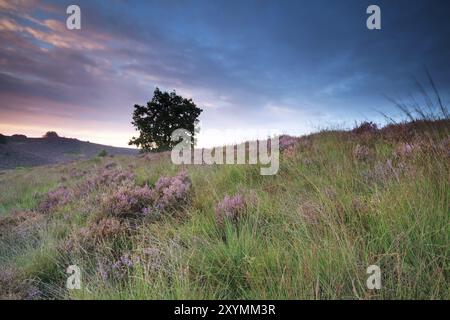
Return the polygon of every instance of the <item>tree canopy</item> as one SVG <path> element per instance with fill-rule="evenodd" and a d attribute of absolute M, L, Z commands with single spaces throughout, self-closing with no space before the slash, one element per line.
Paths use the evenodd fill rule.
<path fill-rule="evenodd" d="M 156 87 L 152 100 L 148 102 L 146 106 L 134 105 L 133 118 L 132 123 L 139 132 L 139 137 L 134 137 L 130 140 L 129 145 L 135 145 L 141 148 L 145 151 L 163 151 L 170 150 L 177 142 L 171 141 L 171 135 L 174 130 L 179 129 L 184 129 L 188 131 L 193 138 L 195 134 L 199 116 L 203 110 L 197 107 L 195 103 L 191 99 L 187 99 L 177 95 L 175 91 L 169 92 L 164 92 Z"/>
<path fill-rule="evenodd" d="M 43 137 L 44 138 L 59 138 L 59 135 L 54 131 L 49 131 L 45 133 Z"/>

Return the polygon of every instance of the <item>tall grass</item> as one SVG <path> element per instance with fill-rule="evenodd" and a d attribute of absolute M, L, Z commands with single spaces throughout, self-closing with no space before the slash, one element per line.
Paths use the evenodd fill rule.
<path fill-rule="evenodd" d="M 3 219 L 0 225 L 0 270 L 11 266 L 18 271 L 14 281 L 23 283 L 31 281 L 40 291 L 39 298 L 102 299 L 449 299 L 450 175 L 448 147 L 450 123 L 448 119 L 415 121 L 409 123 L 393 124 L 374 132 L 322 132 L 303 138 L 292 148 L 283 152 L 279 174 L 272 176 L 260 176 L 257 166 L 185 166 L 192 183 L 189 201 L 176 209 L 152 221 L 125 220 L 127 230 L 113 238 L 107 238 L 104 234 L 94 235 L 95 243 L 82 243 L 79 236 L 104 217 L 100 201 L 118 190 L 115 184 L 102 185 L 78 196 L 48 213 L 31 236 L 29 229 L 20 229 L 21 223 Z M 85 181 L 100 174 L 111 159 L 95 159 L 65 166 L 37 168 L 10 172 L 3 175 L 0 190 L 2 210 L 9 212 L 12 208 L 34 210 L 45 192 L 62 183 L 75 191 Z M 160 176 L 173 176 L 181 169 L 171 164 L 167 157 L 148 158 L 142 157 L 114 157 L 116 170 L 135 172 L 133 184 L 153 186 Z M 241 194 L 250 200 L 237 221 L 217 222 L 215 207 L 225 196 Z M 100 265 L 118 260 L 125 253 L 136 259 L 120 276 L 104 277 Z M 65 290 L 65 270 L 69 264 L 77 264 L 82 269 L 82 290 Z M 382 273 L 382 290 L 369 290 L 366 285 L 368 265 L 379 265 Z M 0 289 L 4 297 L 14 297 L 11 291 L 30 290 L 27 286 L 10 286 Z M 357 145 L 366 146 L 366 154 L 361 158 L 355 151 Z M 86 173 L 69 177 L 72 171 Z M 27 237 L 21 238 L 17 230 L 22 230 Z M 69 240 L 75 241 L 75 245 L 67 246 Z M 25 294 L 12 292 L 23 299 Z M 85 246 L 94 244 L 92 250 Z"/>

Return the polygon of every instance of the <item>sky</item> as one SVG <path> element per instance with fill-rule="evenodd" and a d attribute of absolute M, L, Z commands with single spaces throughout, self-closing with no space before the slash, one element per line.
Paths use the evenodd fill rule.
<path fill-rule="evenodd" d="M 191 1 L 172 0 L 148 1 L 128 0 L 90 1 L 0 0 L 0 133 L 8 135 L 17 133 L 41 137 L 46 131 L 53 130 L 63 136 L 116 146 L 126 146 L 133 135 L 137 135 L 130 121 L 134 104 L 144 104 L 151 99 L 155 87 L 176 92 L 193 100 L 201 109 L 199 146 L 208 146 L 237 142 L 270 132 L 300 135 L 326 128 L 345 128 L 366 120 L 384 123 L 383 112 L 394 118 L 400 113 L 388 99 L 410 99 L 418 93 L 415 80 L 426 83 L 425 69 L 429 70 L 445 102 L 450 95 L 450 1 L 382 1 L 378 0 L 314 1 L 237 0 Z M 81 30 L 67 30 L 66 25 L 66 8 L 73 3 L 81 8 Z M 381 30 L 370 30 L 366 28 L 367 6 L 377 4 L 381 10 Z"/>

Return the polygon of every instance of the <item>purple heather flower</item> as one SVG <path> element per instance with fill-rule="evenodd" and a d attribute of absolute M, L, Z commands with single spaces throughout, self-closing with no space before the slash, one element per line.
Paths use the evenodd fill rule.
<path fill-rule="evenodd" d="M 185 201 L 191 186 L 191 182 L 185 171 L 181 171 L 177 176 L 171 177 L 162 177 L 156 182 L 155 187 L 155 191 L 158 195 L 158 198 L 155 204 L 155 206 L 158 210 L 163 211 L 168 208 L 173 207 L 179 203 Z"/>
<path fill-rule="evenodd" d="M 232 197 L 227 195 L 222 201 L 217 204 L 215 212 L 216 212 L 216 218 L 219 223 L 223 223 L 225 219 L 229 219 L 232 221 L 236 222 L 239 218 L 242 212 L 246 208 L 246 204 L 243 197 L 239 194 Z"/>
<path fill-rule="evenodd" d="M 137 214 L 141 213 L 143 209 L 147 207 L 153 203 L 154 195 L 154 191 L 147 186 L 141 187 L 134 187 L 124 186 L 119 189 L 116 193 L 106 199 L 105 204 L 107 211 L 114 215 L 120 216 L 124 216 Z"/>
<path fill-rule="evenodd" d="M 141 213 L 145 216 L 147 216 L 151 213 L 151 209 L 148 207 L 144 207 L 141 212 L 143 212 Z"/>
<path fill-rule="evenodd" d="M 298 142 L 298 138 L 286 135 L 283 135 L 279 137 L 279 148 L 282 152 L 283 151 L 293 146 Z"/>
<path fill-rule="evenodd" d="M 98 268 L 98 270 L 100 274 L 101 278 L 102 276 L 103 281 L 107 281 L 108 280 L 110 276 L 110 272 L 107 270 L 103 264 L 100 264 Z"/>
<path fill-rule="evenodd" d="M 60 186 L 60 187 L 48 192 L 45 196 L 43 200 L 41 202 L 38 207 L 38 210 L 44 213 L 48 213 L 58 206 L 63 205 L 69 202 L 71 198 L 71 194 L 69 190 L 64 186 Z"/>
<path fill-rule="evenodd" d="M 42 294 L 41 290 L 38 290 L 40 289 L 34 286 L 31 286 L 28 290 L 26 300 L 33 300 L 39 298 Z"/>

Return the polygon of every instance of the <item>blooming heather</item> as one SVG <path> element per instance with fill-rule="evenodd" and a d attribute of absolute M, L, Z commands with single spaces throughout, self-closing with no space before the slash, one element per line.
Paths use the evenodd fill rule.
<path fill-rule="evenodd" d="M 122 186 L 116 192 L 109 196 L 106 196 L 103 200 L 103 207 L 108 214 L 119 217 L 126 217 L 133 216 L 141 214 L 144 208 L 146 208 L 152 204 L 154 200 L 154 191 L 147 186 L 140 187 Z"/>
<path fill-rule="evenodd" d="M 380 161 L 376 162 L 372 168 L 362 172 L 363 181 L 369 185 L 372 184 L 377 183 L 382 185 L 387 183 L 393 179 L 399 181 L 400 177 L 406 174 L 415 175 L 416 171 L 414 167 L 407 164 L 407 163 L 399 161 L 393 161 L 389 158 L 386 162 Z"/>
<path fill-rule="evenodd" d="M 48 213 L 52 211 L 57 207 L 61 205 L 63 205 L 69 202 L 70 201 L 72 196 L 69 190 L 65 186 L 61 186 L 51 191 L 46 194 L 43 199 L 38 206 L 38 211 L 42 212 L 43 213 Z"/>
<path fill-rule="evenodd" d="M 145 216 L 149 216 L 152 212 L 152 208 L 150 207 L 144 207 L 141 211 L 141 213 Z"/>
<path fill-rule="evenodd" d="M 135 176 L 132 172 L 116 169 L 111 170 L 107 169 L 103 169 L 99 174 L 94 180 L 94 184 L 98 186 L 103 185 L 109 185 L 113 184 L 118 185 L 123 184 L 127 182 L 131 182 L 134 180 Z"/>
<path fill-rule="evenodd" d="M 219 224 L 223 224 L 225 220 L 229 220 L 233 222 L 237 222 L 242 214 L 246 206 L 243 196 L 239 194 L 232 197 L 226 195 L 223 200 L 218 203 L 215 209 L 216 220 Z"/>
<path fill-rule="evenodd" d="M 157 195 L 157 199 L 155 203 L 155 207 L 160 211 L 169 210 L 167 209 L 173 208 L 187 200 L 188 194 L 191 187 L 191 181 L 184 170 L 177 175 L 173 177 L 162 177 L 156 182 L 155 187 L 155 191 Z"/>
<path fill-rule="evenodd" d="M 104 282 L 105 282 L 110 279 L 111 273 L 111 266 L 108 264 L 103 262 L 99 262 L 99 264 L 97 268 L 97 270 L 101 277 Z"/>
<path fill-rule="evenodd" d="M 121 279 L 125 277 L 128 273 L 130 269 L 133 269 L 136 265 L 140 263 L 140 261 L 139 257 L 134 255 L 130 255 L 129 253 L 126 253 L 119 257 L 119 259 L 114 262 L 109 270 L 110 275 L 114 276 L 119 279 Z"/>
<path fill-rule="evenodd" d="M 103 186 L 113 186 L 130 185 L 134 184 L 135 175 L 130 171 L 126 171 L 117 169 L 103 168 L 98 174 L 85 180 L 85 181 L 77 185 L 75 189 L 76 194 L 80 196 L 85 196 L 90 193 L 94 189 L 99 188 Z"/>
<path fill-rule="evenodd" d="M 293 147 L 299 140 L 298 138 L 286 135 L 283 135 L 279 137 L 279 147 L 280 151 L 288 150 L 289 149 Z"/>

